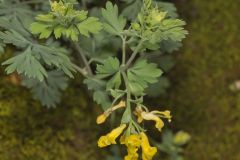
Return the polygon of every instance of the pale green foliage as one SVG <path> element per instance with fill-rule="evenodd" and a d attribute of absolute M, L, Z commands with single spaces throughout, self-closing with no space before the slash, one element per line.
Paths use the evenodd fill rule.
<path fill-rule="evenodd" d="M 149 4 L 149 3 L 144 6 L 141 11 L 138 15 L 138 22 L 132 23 L 132 33 L 138 35 L 134 38 L 133 36 L 132 41 L 133 45 L 135 44 L 139 37 L 146 40 L 143 47 L 152 50 L 156 50 L 160 49 L 162 44 L 160 43 L 164 42 L 166 46 L 169 43 L 173 43 L 173 42 L 178 44 L 183 39 L 184 39 L 187 32 L 183 27 L 185 24 L 185 22 L 179 19 L 175 19 L 168 16 L 167 17 L 167 12 L 161 11 L 158 7 L 153 8 Z M 177 47 L 173 47 L 175 48 L 170 50 L 173 50 Z"/>
<path fill-rule="evenodd" d="M 141 10 L 143 3 L 141 0 L 121 0 L 127 3 L 127 5 L 122 12 L 123 15 L 128 18 L 132 20 L 135 20 L 138 14 Z M 167 16 L 173 18 L 177 18 L 178 16 L 176 6 L 175 8 L 174 4 L 166 2 L 153 1 L 153 5 L 155 6 L 157 5 L 161 11 L 166 12 L 167 12 Z"/>
<path fill-rule="evenodd" d="M 66 89 L 67 85 L 68 78 L 66 77 L 64 77 L 64 73 L 60 71 L 51 71 L 47 73 L 47 78 L 42 82 L 41 82 L 38 80 L 37 79 L 24 77 L 23 80 L 22 84 L 28 88 L 30 88 L 34 98 L 40 100 L 41 104 L 49 107 L 55 106 L 57 105 L 55 104 L 60 102 L 61 92 Z"/>
<path fill-rule="evenodd" d="M 99 32 L 101 30 L 102 26 L 100 22 L 99 23 L 98 18 L 92 17 L 87 17 L 88 12 L 83 10 L 79 11 L 74 9 L 72 3 L 63 3 L 62 1 L 58 2 L 55 2 L 57 1 L 51 3 L 51 7 L 52 11 L 50 13 L 43 15 L 38 15 L 36 18 L 36 22 L 32 23 L 30 29 L 33 34 L 39 34 L 39 39 L 51 37 L 52 32 L 55 36 L 55 38 L 59 38 L 62 36 L 67 36 L 65 37 L 70 38 L 74 41 L 78 41 L 79 32 L 80 33 L 85 36 L 89 37 L 89 33 L 93 33 L 95 34 Z"/>
<path fill-rule="evenodd" d="M 164 52 L 171 52 L 177 49 L 181 44 L 181 42 L 187 33 L 183 28 L 185 22 L 181 20 L 177 19 L 176 9 L 172 4 L 148 0 L 141 1 L 135 0 L 122 0 L 127 4 L 121 13 L 117 5 L 107 2 L 105 7 L 101 9 L 92 8 L 88 17 L 88 12 L 77 7 L 78 1 L 68 1 L 63 0 L 50 2 L 50 6 L 51 11 L 46 13 L 49 6 L 44 3 L 39 5 L 43 7 L 35 11 L 30 6 L 14 0 L 4 1 L 0 6 L 0 46 L 0 52 L 6 44 L 11 44 L 15 46 L 19 52 L 14 53 L 14 56 L 3 63 L 6 67 L 6 71 L 8 74 L 16 72 L 30 80 L 25 81 L 25 86 L 31 89 L 35 98 L 40 100 L 42 104 L 49 106 L 54 106 L 60 99 L 60 92 L 66 87 L 61 87 L 65 82 L 66 77 L 61 73 L 65 73 L 69 77 L 73 77 L 73 72 L 76 70 L 83 74 L 86 78 L 84 82 L 93 93 L 93 99 L 105 109 L 109 107 L 121 98 L 126 98 L 127 92 L 139 99 L 130 99 L 135 103 L 143 104 L 143 96 L 147 93 L 148 95 L 157 96 L 165 91 L 163 90 L 169 86 L 167 79 L 162 76 L 163 71 L 168 71 L 172 63 L 171 61 L 165 60 L 162 54 L 156 53 L 162 58 L 153 58 L 153 60 L 147 56 L 153 54 L 147 49 Z M 63 44 L 70 44 L 71 49 L 49 41 L 52 34 L 57 39 L 64 37 L 62 40 L 69 42 Z M 126 52 L 122 56 L 122 62 L 117 56 L 120 50 Z M 89 3 L 94 4 L 99 2 L 86 0 L 80 4 Z M 39 42 L 30 33 L 38 35 L 39 39 L 44 39 Z M 52 85 L 54 79 L 59 85 Z M 156 92 L 152 89 L 156 87 L 160 88 Z M 69 53 L 73 53 L 74 58 L 70 57 Z M 105 32 L 100 32 L 103 26 Z M 84 58 L 78 62 L 78 57 Z M 76 52 L 80 52 L 80 56 L 76 55 Z M 73 46 L 72 41 L 77 41 Z M 59 74 L 55 74 L 56 69 Z M 70 59 L 74 60 L 75 65 Z M 8 8 L 12 8 L 11 12 Z M 95 17 L 90 13 L 94 13 Z M 99 20 L 103 20 L 102 24 Z M 131 50 L 127 50 L 128 46 Z M 132 49 L 133 53 L 129 53 Z M 78 47 L 72 48 L 77 45 Z"/>

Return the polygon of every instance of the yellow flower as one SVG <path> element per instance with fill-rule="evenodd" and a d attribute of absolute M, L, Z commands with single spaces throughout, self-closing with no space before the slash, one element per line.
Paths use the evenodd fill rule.
<path fill-rule="evenodd" d="M 123 124 L 118 127 L 112 130 L 111 132 L 104 136 L 101 136 L 99 140 L 98 141 L 98 146 L 101 148 L 108 146 L 112 144 L 116 144 L 116 140 L 126 127 L 126 124 Z"/>
<path fill-rule="evenodd" d="M 121 144 L 125 144 L 127 146 L 128 156 L 127 154 L 124 158 L 124 160 L 138 160 L 139 155 L 138 154 L 137 152 L 141 145 L 141 136 L 137 134 L 133 134 L 126 137 L 124 136 L 122 136 L 120 140 Z"/>
<path fill-rule="evenodd" d="M 141 135 L 142 141 L 141 145 L 142 149 L 142 160 L 152 160 L 152 159 L 157 152 L 157 148 L 156 147 L 152 147 L 150 146 L 148 138 L 145 133 L 142 132 Z"/>
<path fill-rule="evenodd" d="M 140 123 L 143 121 L 143 117 L 141 115 L 143 111 L 141 107 L 139 105 L 138 108 L 137 106 L 134 112 L 134 114 L 137 116 L 137 120 L 139 124 Z"/>
<path fill-rule="evenodd" d="M 149 113 L 145 112 L 142 112 L 141 117 L 145 120 L 151 120 L 155 121 L 155 126 L 160 132 L 161 130 L 164 126 L 164 122 L 156 115 L 150 112 Z"/>
<path fill-rule="evenodd" d="M 120 101 L 118 104 L 112 107 L 111 107 L 108 109 L 102 114 L 97 117 L 96 123 L 99 124 L 100 124 L 104 123 L 111 113 L 116 110 L 120 108 L 122 108 L 126 106 L 125 101 Z"/>
<path fill-rule="evenodd" d="M 137 106 L 134 113 L 137 117 L 138 123 L 140 123 L 144 120 L 151 120 L 155 121 L 155 126 L 160 132 L 164 126 L 164 123 L 161 118 L 167 118 L 169 121 L 170 123 L 171 119 L 170 111 L 167 111 L 169 110 L 163 112 L 157 111 L 153 111 L 149 112 L 148 110 L 144 111 L 143 111 L 142 107 L 138 106 L 138 108 Z"/>
<path fill-rule="evenodd" d="M 101 124 L 104 123 L 109 115 L 107 115 L 103 113 L 104 114 L 99 115 L 97 118 L 96 122 L 97 124 Z"/>

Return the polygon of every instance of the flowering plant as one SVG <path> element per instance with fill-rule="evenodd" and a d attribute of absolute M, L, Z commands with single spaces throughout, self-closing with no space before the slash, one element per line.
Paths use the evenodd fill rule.
<path fill-rule="evenodd" d="M 22 84 L 30 88 L 36 99 L 40 99 L 43 105 L 54 106 L 59 100 L 61 90 L 65 89 L 67 85 L 67 77 L 74 78 L 74 72 L 79 72 L 85 78 L 84 82 L 93 93 L 93 98 L 97 103 L 101 105 L 104 111 L 97 119 L 97 124 L 101 124 L 105 122 L 112 113 L 118 110 L 122 110 L 122 117 L 119 126 L 104 136 L 100 137 L 97 145 L 102 148 L 116 143 L 116 139 L 120 136 L 120 143 L 127 147 L 128 155 L 125 156 L 124 160 L 137 160 L 139 157 L 138 151 L 141 147 L 142 152 L 141 156 L 143 160 L 151 160 L 157 152 L 157 148 L 150 145 L 145 129 L 142 126 L 143 121 L 154 121 L 158 131 L 161 131 L 164 125 L 163 118 L 166 118 L 170 123 L 171 119 L 170 111 L 161 111 L 155 110 L 151 111 L 144 104 L 144 98 L 150 85 L 158 82 L 164 71 L 159 68 L 157 63 L 151 62 L 150 55 L 157 51 L 171 51 L 177 49 L 188 32 L 184 29 L 185 22 L 168 13 L 160 3 L 151 0 L 135 1 L 133 2 L 141 6 L 135 17 L 127 17 L 125 9 L 124 14 L 120 14 L 118 6 L 108 1 L 103 9 L 97 9 L 89 14 L 88 11 L 83 10 L 86 6 L 86 0 L 82 1 L 82 6 L 76 6 L 80 2 L 63 0 L 57 1 L 50 1 L 51 11 L 47 13 L 35 15 L 35 21 L 32 15 L 28 13 L 30 6 L 25 6 L 23 1 L 22 3 L 13 0 L 8 1 L 2 1 L 0 9 L 13 8 L 14 14 L 8 15 L 9 17 L 0 16 L 0 26 L 2 29 L 0 32 L 0 47 L 10 43 L 18 48 L 16 55 L 3 63 L 6 67 L 7 74 L 18 73 L 22 78 Z M 41 6 L 43 11 L 47 4 L 43 3 Z M 61 39 L 60 42 L 52 39 Z M 25 1 L 25 3 L 30 3 L 33 1 Z M 71 55 L 68 53 L 79 53 Z M 64 42 L 67 46 L 60 43 Z M 38 4 L 34 7 L 39 7 Z"/>

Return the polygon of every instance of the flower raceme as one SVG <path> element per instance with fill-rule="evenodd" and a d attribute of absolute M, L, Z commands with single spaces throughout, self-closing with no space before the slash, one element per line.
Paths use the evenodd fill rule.
<path fill-rule="evenodd" d="M 135 123 L 133 119 L 132 120 L 132 121 L 127 124 L 123 123 L 118 127 L 114 129 L 109 133 L 105 135 L 100 137 L 98 141 L 98 146 L 101 148 L 106 147 L 113 144 L 116 144 L 116 139 L 122 134 L 120 141 L 121 144 L 126 146 L 127 148 L 127 153 L 128 153 L 124 158 L 124 160 L 138 160 L 139 158 L 139 154 L 138 152 L 141 147 L 142 153 L 142 160 L 151 160 L 155 156 L 157 152 L 157 148 L 155 147 L 150 146 L 150 144 L 147 136 L 144 132 L 144 129 L 143 129 Z M 137 117 L 137 122 L 142 124 L 143 120 L 151 121 L 155 121 L 155 126 L 160 132 L 164 126 L 164 121 L 160 118 L 166 118 L 170 123 L 172 116 L 171 118 L 170 111 L 166 110 L 167 111 L 159 111 L 155 110 L 150 112 L 147 107 L 140 105 L 135 108 L 135 111 L 133 112 Z M 103 113 L 97 117 L 97 121 L 96 119 L 97 124 L 101 124 L 105 122 L 107 118 L 111 115 L 112 112 L 120 108 L 122 108 L 126 107 L 126 102 L 124 101 L 120 101 L 119 103 L 113 106 L 108 109 Z"/>
<path fill-rule="evenodd" d="M 136 134 L 138 133 L 127 135 L 126 134 L 121 136 L 120 141 L 121 144 L 126 146 L 128 154 L 124 157 L 124 160 L 138 160 L 139 156 L 138 152 L 141 147 L 142 149 L 142 160 L 152 160 L 152 158 L 156 155 L 157 151 L 157 148 L 155 147 L 150 146 L 149 141 L 147 135 L 143 132 Z M 101 148 L 106 147 L 112 144 L 116 144 L 116 139 L 121 135 L 123 131 L 126 127 L 126 124 L 121 124 L 120 126 L 112 130 L 111 132 L 104 136 L 100 137 L 99 141 L 98 142 L 98 146 Z"/>

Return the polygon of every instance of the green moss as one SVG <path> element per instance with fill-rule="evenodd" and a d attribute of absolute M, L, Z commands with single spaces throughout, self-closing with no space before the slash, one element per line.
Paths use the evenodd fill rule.
<path fill-rule="evenodd" d="M 76 82 L 65 92 L 63 101 L 57 108 L 49 109 L 43 107 L 36 101 L 32 100 L 31 96 L 27 90 L 21 87 L 11 84 L 7 78 L 8 77 L 1 76 L 0 85 L 0 159 L 3 160 L 49 160 L 96 160 L 98 155 L 96 142 L 97 140 L 94 118 L 92 117 L 93 109 L 92 104 L 88 102 L 89 99 L 83 91 L 84 89 Z"/>
<path fill-rule="evenodd" d="M 239 11 L 240 1 L 231 0 L 227 1 L 219 0 L 209 1 L 197 0 L 193 0 L 184 3 L 181 0 L 178 6 L 181 10 L 181 16 L 187 19 L 189 34 L 187 39 L 185 40 L 184 47 L 178 56 L 176 66 L 171 76 L 172 86 L 168 93 L 169 97 L 165 105 L 172 106 L 174 119 L 172 125 L 176 128 L 188 131 L 193 137 L 191 142 L 186 151 L 186 159 L 192 160 L 216 160 L 223 159 L 240 160 L 240 138 L 239 140 L 240 126 L 239 119 L 240 117 L 239 96 L 233 93 L 229 89 L 229 85 L 235 80 L 239 79 L 240 71 L 240 50 L 239 46 L 240 38 L 239 27 L 240 29 L 240 23 L 239 19 L 240 15 Z"/>

